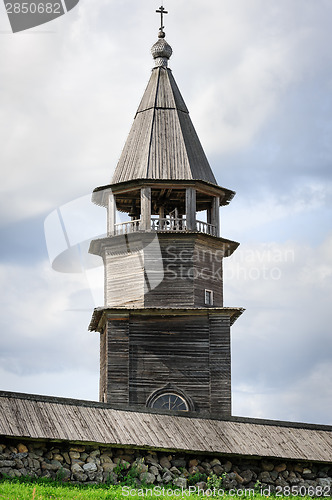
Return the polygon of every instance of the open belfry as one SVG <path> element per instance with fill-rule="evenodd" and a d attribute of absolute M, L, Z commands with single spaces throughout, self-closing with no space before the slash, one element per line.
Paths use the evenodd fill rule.
<path fill-rule="evenodd" d="M 105 305 L 94 310 L 90 330 L 100 332 L 100 401 L 121 408 L 136 407 L 178 412 L 191 412 L 208 416 L 229 417 L 231 413 L 231 372 L 230 327 L 244 309 L 223 307 L 223 259 L 233 253 L 239 244 L 221 237 L 219 215 L 220 207 L 229 204 L 235 193 L 218 185 L 192 123 L 187 108 L 168 65 L 173 50 L 165 39 L 163 15 L 167 13 L 162 6 L 157 12 L 161 14 L 161 26 L 158 39 L 151 50 L 155 66 L 136 114 L 132 127 L 110 184 L 94 189 L 92 201 L 108 209 L 107 237 L 91 241 L 90 252 L 103 258 L 105 273 Z M 122 223 L 116 218 L 122 213 Z"/>

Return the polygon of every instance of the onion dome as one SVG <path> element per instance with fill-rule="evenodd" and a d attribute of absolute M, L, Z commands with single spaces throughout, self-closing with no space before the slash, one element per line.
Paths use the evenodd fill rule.
<path fill-rule="evenodd" d="M 159 39 L 153 46 L 151 50 L 152 55 L 155 61 L 155 66 L 158 67 L 162 66 L 163 67 L 167 67 L 168 61 L 172 54 L 172 49 L 165 39 L 165 33 L 161 30 L 159 33 Z"/>

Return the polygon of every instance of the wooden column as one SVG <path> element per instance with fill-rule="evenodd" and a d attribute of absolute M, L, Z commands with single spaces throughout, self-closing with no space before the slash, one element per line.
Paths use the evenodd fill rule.
<path fill-rule="evenodd" d="M 218 197 L 214 197 L 212 201 L 211 210 L 211 222 L 210 222 L 214 227 L 215 225 L 216 231 L 215 236 L 219 237 L 220 235 L 220 198 Z"/>
<path fill-rule="evenodd" d="M 186 191 L 186 226 L 189 231 L 195 231 L 196 229 L 196 190 L 192 188 L 187 188 Z"/>
<path fill-rule="evenodd" d="M 108 202 L 107 223 L 107 232 L 108 236 L 111 236 L 115 234 L 116 214 L 116 202 L 113 193 L 108 194 Z"/>
<path fill-rule="evenodd" d="M 143 187 L 141 190 L 141 229 L 147 231 L 151 230 L 151 188 L 149 187 Z"/>

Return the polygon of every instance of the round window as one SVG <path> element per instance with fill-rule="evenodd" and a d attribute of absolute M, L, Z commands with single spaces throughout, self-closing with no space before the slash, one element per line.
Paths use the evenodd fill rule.
<path fill-rule="evenodd" d="M 177 394 L 168 392 L 160 395 L 154 398 L 150 403 L 150 407 L 157 409 L 161 409 L 177 411 L 189 411 L 189 407 L 185 399 Z"/>

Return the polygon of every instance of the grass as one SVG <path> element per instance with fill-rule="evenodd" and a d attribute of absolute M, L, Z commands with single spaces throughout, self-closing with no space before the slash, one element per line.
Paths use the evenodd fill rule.
<path fill-rule="evenodd" d="M 160 500 L 164 498 L 169 500 L 188 499 L 203 500 L 209 496 L 203 495 L 191 494 L 187 491 L 183 492 L 179 488 L 172 491 L 166 487 L 164 492 L 156 490 L 152 493 L 153 487 L 145 487 L 140 490 L 135 490 L 130 487 L 125 487 L 116 485 L 99 485 L 85 486 L 73 485 L 50 480 L 4 479 L 0 481 L 0 500 L 100 500 L 114 500 L 126 498 L 136 500 L 144 498 L 151 499 Z M 240 496 L 228 495 L 219 496 L 216 494 L 209 497 L 226 500 L 241 499 L 266 500 L 266 496 L 255 493 L 255 495 L 244 495 Z M 291 498 L 291 500 L 312 500 L 310 496 L 300 497 L 291 496 L 285 497 L 279 496 L 277 497 L 269 497 L 275 500 L 282 498 Z"/>

